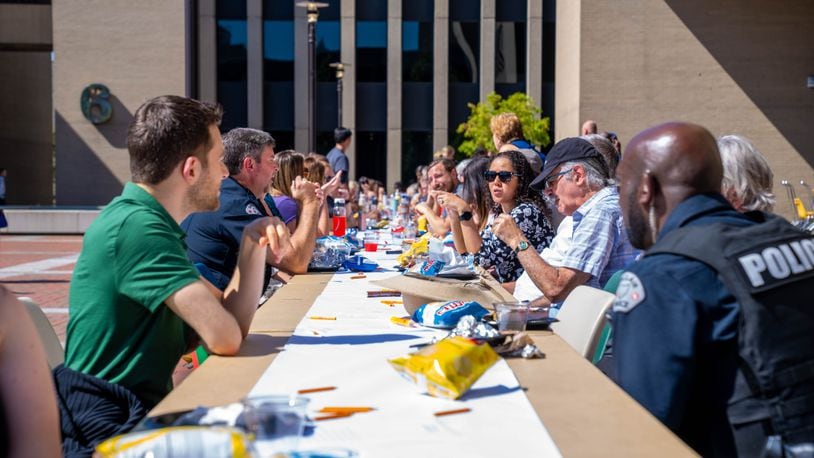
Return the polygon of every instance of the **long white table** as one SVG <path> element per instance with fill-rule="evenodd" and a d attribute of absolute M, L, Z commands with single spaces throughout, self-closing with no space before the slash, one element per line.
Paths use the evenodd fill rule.
<path fill-rule="evenodd" d="M 335 274 L 295 330 L 282 352 L 267 369 L 250 392 L 251 396 L 295 393 L 299 390 L 316 387 L 335 386 L 337 390 L 308 394 L 313 410 L 328 406 L 371 406 L 374 411 L 340 419 L 318 422 L 313 435 L 306 437 L 301 445 L 308 450 L 345 446 L 356 450 L 361 457 L 528 456 L 560 456 L 559 451 L 526 397 L 521 386 L 505 361 L 501 359 L 493 366 L 457 401 L 441 399 L 422 394 L 416 385 L 402 378 L 386 361 L 410 352 L 410 345 L 443 338 L 447 331 L 423 327 L 410 328 L 393 324 L 389 318 L 405 315 L 403 308 L 384 304 L 382 298 L 367 298 L 366 291 L 379 289 L 368 282 L 398 274 L 391 270 L 366 274 L 364 279 L 354 279 L 355 274 L 346 272 Z M 396 257 L 379 253 L 364 253 L 383 266 L 393 266 Z M 467 413 L 436 417 L 434 412 L 471 408 Z"/>
<path fill-rule="evenodd" d="M 446 401 L 418 394 L 417 389 L 398 376 L 385 361 L 434 331 L 412 331 L 391 326 L 385 317 L 405 314 L 398 305 L 392 308 L 366 297 L 367 280 L 346 280 L 351 274 L 337 275 L 357 298 L 342 297 L 323 303 L 323 291 L 346 294 L 331 274 L 309 274 L 297 276 L 257 311 L 250 334 L 236 357 L 211 357 L 149 413 L 155 415 L 235 402 L 253 392 L 287 392 L 304 388 L 332 385 L 338 390 L 310 394 L 313 405 L 361 403 L 378 409 L 373 412 L 324 422 L 304 444 L 340 443 L 369 456 L 397 456 L 401 449 L 432 456 L 432 445 L 443 438 L 468 444 L 450 456 L 507 456 L 506 449 L 493 447 L 504 442 L 506 433 L 514 441 L 512 423 L 529 403 L 538 417 L 536 443 L 520 456 L 544 456 L 560 452 L 565 456 L 694 456 L 692 450 L 551 331 L 536 331 L 531 333 L 547 358 L 535 360 L 505 360 L 523 391 L 509 387 L 491 392 L 487 389 L 501 383 L 493 380 L 491 372 L 501 368 L 495 365 L 460 401 Z M 436 420 L 430 413 L 463 403 L 473 411 Z M 366 324 L 379 343 L 361 343 L 372 339 L 350 329 Z M 326 355 L 341 367 L 341 371 L 321 367 Z M 309 320 L 310 315 L 332 316 L 335 311 L 336 321 Z M 545 430 L 552 436 L 556 450 L 546 444 Z M 431 428 L 426 435 L 411 434 L 418 428 Z M 331 338 L 333 343 L 316 343 Z M 368 280 L 381 274 L 368 274 Z M 361 306 L 363 313 L 351 310 Z M 378 362 L 372 373 L 371 362 Z M 393 399 L 391 390 L 399 391 Z M 428 442 L 426 450 L 420 441 Z"/>

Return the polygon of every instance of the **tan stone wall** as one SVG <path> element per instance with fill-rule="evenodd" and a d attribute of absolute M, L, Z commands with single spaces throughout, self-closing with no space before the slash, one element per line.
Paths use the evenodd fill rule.
<path fill-rule="evenodd" d="M 563 50 L 575 46 L 573 33 L 564 37 L 568 42 L 560 42 L 560 31 L 567 25 L 560 21 L 560 10 L 574 7 L 558 1 L 557 108 L 557 138 L 578 135 L 580 120 L 597 119 L 600 129 L 616 131 L 624 143 L 643 128 L 669 120 L 686 120 L 706 126 L 715 135 L 738 133 L 751 139 L 768 160 L 775 174 L 775 192 L 778 196 L 778 212 L 790 217 L 790 206 L 780 180 L 805 181 L 814 185 L 814 137 L 808 133 L 814 119 L 814 90 L 806 89 L 806 76 L 813 74 L 814 36 L 814 2 L 779 0 L 768 2 L 666 0 L 582 0 L 580 13 L 579 60 L 578 97 L 569 89 L 576 83 L 563 81 L 559 66 L 573 55 L 563 55 Z M 571 111 L 576 104 L 579 108 L 576 118 Z"/>
<path fill-rule="evenodd" d="M 126 146 L 126 130 L 134 112 L 145 100 L 163 94 L 185 95 L 185 59 L 184 2 L 159 0 L 55 0 L 53 4 L 53 34 L 55 58 L 53 69 L 54 90 L 53 94 L 56 135 L 56 201 L 62 205 L 83 205 L 104 204 L 121 191 L 123 183 L 130 179 L 129 162 Z M 83 116 L 80 107 L 80 94 L 86 86 L 93 83 L 102 83 L 110 89 L 114 116 L 106 124 L 94 125 Z"/>

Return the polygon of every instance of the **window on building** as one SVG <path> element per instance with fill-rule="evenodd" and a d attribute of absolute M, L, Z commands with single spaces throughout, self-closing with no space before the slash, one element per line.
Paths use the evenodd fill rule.
<path fill-rule="evenodd" d="M 527 0 L 502 0 L 496 3 L 495 52 L 495 92 L 505 97 L 517 92 L 526 92 L 526 41 L 527 33 L 526 14 Z"/>
<path fill-rule="evenodd" d="M 217 94 L 218 102 L 223 106 L 224 114 L 221 126 L 221 131 L 227 131 L 235 127 L 247 125 L 247 38 L 246 5 L 245 1 L 236 1 L 218 0 L 216 4 L 217 30 Z"/>
<path fill-rule="evenodd" d="M 356 175 L 354 179 L 364 176 L 376 179 L 383 183 L 387 183 L 386 168 L 387 146 L 386 132 L 382 131 L 358 131 L 353 136 L 355 144 L 356 158 Z"/>
<path fill-rule="evenodd" d="M 449 111 L 448 115 L 449 131 L 449 143 L 455 146 L 460 143 L 460 139 L 455 132 L 459 124 L 465 121 L 469 114 L 468 103 L 477 103 L 479 99 L 480 33 L 480 0 L 450 0 L 449 39 Z"/>
<path fill-rule="evenodd" d="M 263 129 L 271 132 L 277 142 L 277 150 L 281 150 L 293 148 L 294 65 L 294 4 L 287 0 L 264 0 L 263 5 L 263 56 L 264 60 L 263 85 Z"/>
<path fill-rule="evenodd" d="M 406 130 L 402 132 L 402 168 L 401 181 L 406 186 L 416 181 L 415 172 L 416 168 L 421 165 L 429 165 L 432 161 L 433 153 L 432 132 L 422 131 L 417 132 Z"/>

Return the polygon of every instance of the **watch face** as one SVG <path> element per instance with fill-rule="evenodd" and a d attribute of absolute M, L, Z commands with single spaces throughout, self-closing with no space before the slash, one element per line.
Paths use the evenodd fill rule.
<path fill-rule="evenodd" d="M 459 215 L 459 219 L 463 221 L 467 221 L 471 219 L 473 215 L 471 211 L 465 211 Z"/>
<path fill-rule="evenodd" d="M 529 243 L 526 241 L 520 241 L 518 245 L 516 249 L 515 248 L 515 253 L 519 253 L 517 252 L 523 251 L 529 248 Z"/>

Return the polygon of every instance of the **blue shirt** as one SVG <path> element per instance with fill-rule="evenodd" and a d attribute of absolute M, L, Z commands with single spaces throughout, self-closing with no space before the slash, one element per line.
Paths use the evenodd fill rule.
<path fill-rule="evenodd" d="M 187 234 L 188 255 L 191 261 L 197 265 L 203 265 L 206 269 L 200 269 L 205 278 L 222 290 L 226 287 L 233 274 L 236 267 L 243 230 L 246 225 L 255 220 L 268 215 L 260 200 L 250 191 L 241 185 L 232 176 L 222 180 L 219 200 L 220 205 L 217 211 L 194 213 L 181 222 L 181 227 Z"/>
<path fill-rule="evenodd" d="M 329 152 L 326 157 L 335 173 L 336 173 L 342 170 L 343 174 L 340 181 L 344 184 L 348 183 L 349 163 L 348 159 L 344 152 L 334 146 Z"/>
<path fill-rule="evenodd" d="M 659 254 L 642 258 L 630 266 L 622 278 L 613 312 L 615 380 L 620 386 L 703 456 L 735 456 L 735 447 L 726 413 L 727 402 L 732 392 L 737 365 L 737 338 L 739 307 L 714 270 L 702 262 L 671 254 Z M 668 217 L 658 239 L 678 227 L 721 223 L 747 225 L 755 223 L 734 210 L 718 193 L 693 196 L 678 205 Z M 625 307 L 620 306 L 620 298 L 625 300 L 625 280 L 632 273 L 641 286 L 639 301 Z"/>
<path fill-rule="evenodd" d="M 620 207 L 618 189 L 614 186 L 609 186 L 600 190 L 573 213 L 573 231 L 571 245 L 564 256 L 561 266 L 588 273 L 592 276 L 585 284 L 592 287 L 601 288 L 613 274 L 635 260 L 639 253 L 629 242 Z"/>

